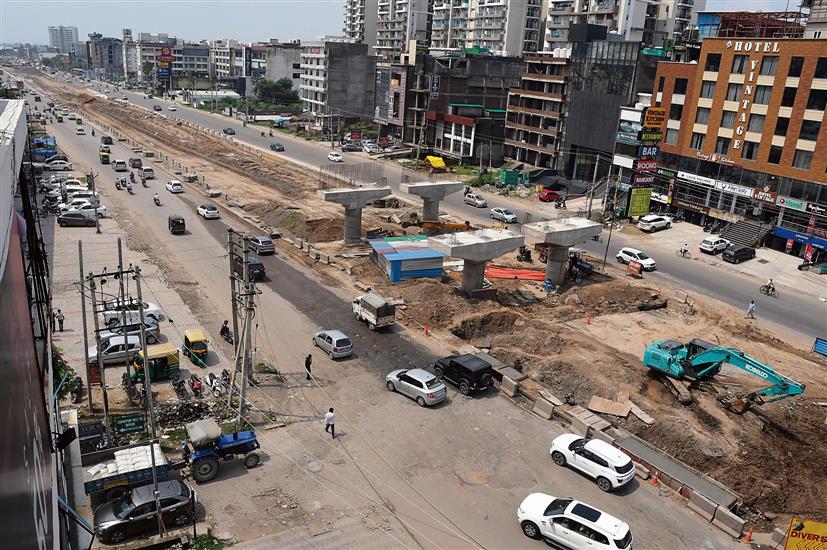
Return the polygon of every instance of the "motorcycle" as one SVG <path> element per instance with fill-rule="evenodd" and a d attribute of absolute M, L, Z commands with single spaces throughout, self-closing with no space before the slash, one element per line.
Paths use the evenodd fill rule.
<path fill-rule="evenodd" d="M 533 262 L 532 258 L 531 251 L 524 246 L 520 246 L 517 257 L 517 261 L 528 262 Z"/>
<path fill-rule="evenodd" d="M 555 202 L 555 209 L 567 209 L 567 207 L 565 201 L 561 199 L 557 199 Z"/>
<path fill-rule="evenodd" d="M 159 196 L 156 194 L 153 198 L 154 204 L 159 207 L 161 206 L 161 202 Z"/>
<path fill-rule="evenodd" d="M 261 137 L 264 137 L 265 135 L 264 131 L 261 131 L 260 133 Z"/>
<path fill-rule="evenodd" d="M 72 387 L 70 391 L 70 399 L 71 403 L 75 404 L 79 403 L 82 399 L 83 393 L 83 388 L 82 381 L 79 377 L 75 376 L 72 383 Z"/>
<path fill-rule="evenodd" d="M 198 375 L 194 373 L 190 374 L 189 384 L 192 392 L 195 397 L 199 399 L 203 397 L 203 385 L 202 381 Z"/>
<path fill-rule="evenodd" d="M 591 240 L 600 243 L 604 242 L 603 241 L 602 235 L 598 234 L 591 237 Z"/>
<path fill-rule="evenodd" d="M 116 179 L 115 182 L 116 191 L 117 190 L 121 190 L 121 185 L 120 180 Z"/>
<path fill-rule="evenodd" d="M 780 297 L 777 288 L 766 284 L 761 286 L 759 290 L 763 294 L 776 298 Z"/>
<path fill-rule="evenodd" d="M 234 344 L 234 336 L 233 332 L 229 329 L 228 325 L 228 321 L 225 321 L 220 330 L 220 336 L 226 341 L 231 344 Z"/>
<path fill-rule="evenodd" d="M 703 231 L 708 233 L 711 229 L 713 224 L 708 222 L 703 225 Z"/>
<path fill-rule="evenodd" d="M 147 183 L 146 178 L 142 177 L 141 180 L 142 186 L 146 188 L 148 188 L 149 187 Z"/>
<path fill-rule="evenodd" d="M 177 396 L 180 400 L 186 400 L 188 396 L 185 383 L 181 378 L 177 377 L 171 378 L 171 383 L 175 392 Z"/>
<path fill-rule="evenodd" d="M 214 397 L 220 398 L 222 393 L 221 380 L 213 373 L 208 373 L 208 385 L 210 388 Z"/>
<path fill-rule="evenodd" d="M 132 195 L 134 195 L 134 193 L 133 188 L 131 184 L 128 184 L 127 187 L 128 193 Z"/>
<path fill-rule="evenodd" d="M 130 401 L 134 400 L 135 392 L 135 387 L 132 382 L 129 376 L 124 372 L 121 378 L 121 386 Z"/>
<path fill-rule="evenodd" d="M 145 385 L 142 385 L 140 395 L 139 406 L 143 409 L 147 407 L 148 401 L 148 397 L 146 387 Z"/>

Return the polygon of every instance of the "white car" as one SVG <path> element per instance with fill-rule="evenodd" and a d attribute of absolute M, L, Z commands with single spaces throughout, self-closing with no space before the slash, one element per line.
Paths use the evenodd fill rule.
<path fill-rule="evenodd" d="M 569 466 L 578 470 L 595 479 L 599 489 L 605 492 L 609 492 L 630 482 L 635 477 L 635 467 L 630 457 L 615 447 L 601 440 L 595 439 L 587 439 L 575 434 L 562 434 L 553 440 L 549 450 L 552 460 L 559 466 Z"/>
<path fill-rule="evenodd" d="M 79 197 L 77 198 L 72 198 L 67 202 L 58 204 L 58 208 L 60 212 L 68 211 L 76 208 L 85 204 L 91 204 L 90 197 Z"/>
<path fill-rule="evenodd" d="M 648 271 L 652 271 L 656 269 L 656 264 L 654 260 L 643 252 L 637 249 L 629 247 L 625 247 L 617 251 L 616 258 L 619 263 L 627 264 L 631 261 L 639 262 L 644 270 Z"/>
<path fill-rule="evenodd" d="M 725 239 L 718 237 L 707 237 L 702 240 L 699 245 L 699 250 L 712 254 L 721 252 L 727 248 L 731 243 Z"/>
<path fill-rule="evenodd" d="M 480 195 L 473 193 L 469 193 L 464 196 L 464 202 L 475 207 L 479 208 L 483 208 L 487 207 L 487 201 Z"/>
<path fill-rule="evenodd" d="M 122 302 L 116 299 L 103 302 L 102 306 L 103 312 L 104 322 L 108 327 L 122 324 L 122 314 L 125 310 L 127 324 L 140 323 L 140 307 L 141 303 L 136 299 L 132 298 Z M 160 308 L 155 304 L 148 302 L 143 302 L 144 321 L 156 324 L 165 318 Z"/>
<path fill-rule="evenodd" d="M 593 550 L 597 548 L 609 550 L 631 550 L 633 546 L 633 538 L 628 524 L 617 518 L 581 502 L 570 498 L 558 498 L 542 493 L 532 493 L 523 500 L 517 511 L 517 517 L 524 535 L 533 539 L 544 539 L 558 546 L 573 550 Z"/>
<path fill-rule="evenodd" d="M 171 105 L 169 106 L 168 107 L 168 111 L 177 111 L 177 108 L 175 106 Z"/>
<path fill-rule="evenodd" d="M 343 162 L 343 158 L 341 154 L 336 152 L 330 152 L 327 157 L 329 161 L 336 162 Z"/>
<path fill-rule="evenodd" d="M 108 214 L 107 210 L 105 206 L 96 206 L 88 202 L 86 204 L 82 204 L 77 206 L 72 207 L 67 211 L 95 211 L 98 218 L 102 218 L 107 216 Z"/>
<path fill-rule="evenodd" d="M 76 118 L 76 113 L 72 113 L 74 112 L 68 114 L 68 119 L 71 120 L 75 120 Z"/>
<path fill-rule="evenodd" d="M 64 171 L 68 171 L 72 170 L 72 164 L 66 161 L 60 160 L 56 160 L 51 162 L 47 162 L 43 168 L 53 171 L 58 171 L 62 170 Z"/>
<path fill-rule="evenodd" d="M 490 217 L 493 219 L 499 220 L 508 224 L 513 223 L 517 223 L 517 217 L 514 212 L 507 208 L 492 208 L 490 211 Z"/>
<path fill-rule="evenodd" d="M 218 209 L 215 205 L 207 203 L 208 204 L 203 204 L 197 207 L 197 214 L 207 219 L 220 219 L 220 214 Z"/>
<path fill-rule="evenodd" d="M 672 220 L 670 217 L 658 215 L 648 215 L 640 218 L 637 225 L 640 230 L 653 233 L 658 230 L 663 229 L 668 229 L 672 227 Z"/>
<path fill-rule="evenodd" d="M 171 180 L 165 186 L 168 191 L 172 193 L 183 193 L 184 189 L 182 183 L 178 180 Z"/>
<path fill-rule="evenodd" d="M 86 135 L 85 129 L 82 127 L 76 127 L 76 131 L 75 129 L 76 135 Z"/>

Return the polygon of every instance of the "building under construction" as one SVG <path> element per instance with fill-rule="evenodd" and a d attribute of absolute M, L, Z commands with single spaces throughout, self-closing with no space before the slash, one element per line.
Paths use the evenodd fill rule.
<path fill-rule="evenodd" d="M 799 11 L 755 12 L 740 11 L 736 12 L 699 12 L 697 23 L 699 40 L 706 38 L 803 38 L 808 17 L 808 13 L 799 9 Z"/>

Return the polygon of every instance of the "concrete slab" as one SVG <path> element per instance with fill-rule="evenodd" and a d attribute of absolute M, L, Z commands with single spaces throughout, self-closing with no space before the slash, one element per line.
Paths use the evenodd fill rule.
<path fill-rule="evenodd" d="M 448 195 L 456 192 L 462 189 L 464 184 L 458 181 L 450 182 L 427 182 L 405 183 L 400 183 L 400 191 L 423 197 L 423 221 L 438 221 L 439 207 L 439 203 Z"/>
<path fill-rule="evenodd" d="M 473 262 L 485 262 L 517 249 L 524 244 L 524 236 L 510 230 L 494 228 L 488 228 L 480 230 L 454 233 L 429 238 L 429 246 L 451 257 Z"/>
<path fill-rule="evenodd" d="M 597 412 L 625 418 L 630 413 L 632 405 L 629 403 L 616 402 L 599 396 L 593 395 L 587 406 L 588 409 Z"/>
<path fill-rule="evenodd" d="M 745 521 L 725 508 L 719 506 L 712 521 L 713 524 L 728 534 L 735 538 L 739 538 L 743 535 Z"/>
<path fill-rule="evenodd" d="M 522 229 L 527 238 L 544 243 L 562 247 L 570 247 L 584 242 L 601 233 L 603 225 L 584 218 L 573 217 L 569 218 L 538 222 L 523 225 Z"/>
<path fill-rule="evenodd" d="M 719 506 L 697 492 L 693 493 L 688 502 L 688 507 L 706 519 L 712 521 Z"/>
<path fill-rule="evenodd" d="M 592 430 L 592 437 L 610 444 L 613 445 L 616 440 L 604 430 Z"/>
<path fill-rule="evenodd" d="M 542 418 L 547 420 L 551 418 L 553 414 L 554 410 L 554 405 L 542 398 L 538 398 L 535 402 L 532 412 Z"/>

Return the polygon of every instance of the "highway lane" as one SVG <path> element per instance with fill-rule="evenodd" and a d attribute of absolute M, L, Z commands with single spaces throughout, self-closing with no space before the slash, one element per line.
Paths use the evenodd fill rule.
<path fill-rule="evenodd" d="M 261 137 L 259 128 L 243 127 L 239 121 L 190 108 L 175 101 L 165 101 L 157 98 L 146 99 L 143 94 L 128 91 L 124 92 L 106 92 L 117 98 L 128 96 L 130 103 L 152 110 L 153 105 L 163 105 L 165 115 L 176 117 L 219 131 L 223 128 L 232 127 L 236 130 L 236 139 L 267 149 L 272 142 L 278 141 L 284 144 L 286 151 L 274 154 L 314 168 L 326 164 L 329 146 L 276 132 L 273 137 Z M 687 291 L 714 298 L 743 311 L 751 299 L 759 298 L 757 289 L 763 282 L 742 274 L 724 272 L 696 262 L 689 262 L 670 254 L 657 254 L 658 272 L 644 275 L 656 281 L 663 280 Z M 783 292 L 783 298 L 776 300 L 759 300 L 759 319 L 783 331 L 792 331 L 807 339 L 827 335 L 827 304 L 810 295 L 796 293 L 792 290 Z M 491 223 L 487 209 L 478 209 L 463 203 L 462 194 L 456 193 L 443 201 L 441 208 L 462 219 L 475 223 Z M 636 242 L 621 233 L 612 236 L 611 245 L 592 242 L 580 246 L 601 259 L 609 246 L 608 260 L 612 261 L 617 250 L 625 246 L 635 246 Z M 523 220 L 528 213 L 534 220 L 545 219 L 543 213 L 530 211 L 531 204 L 515 208 L 515 202 L 489 193 L 485 195 L 490 207 L 509 207 Z M 403 173 L 402 168 L 383 161 L 383 173 L 392 189 L 397 193 Z M 344 153 L 345 163 L 371 162 L 365 155 Z M 178 111 L 168 112 L 168 105 L 176 105 Z M 511 227 L 519 232 L 519 223 Z M 604 240 L 608 234 L 604 230 Z"/>

